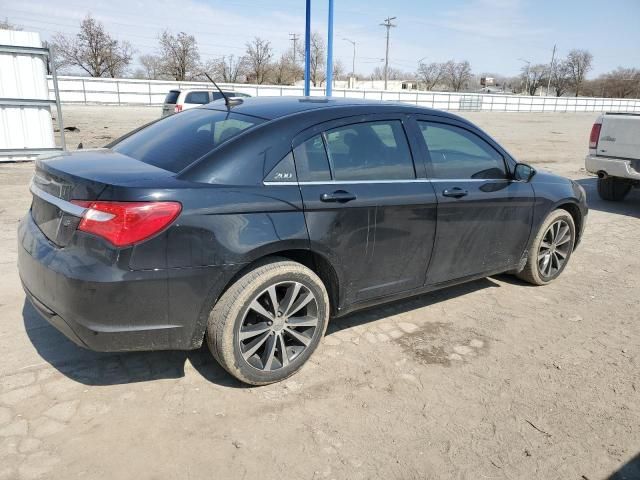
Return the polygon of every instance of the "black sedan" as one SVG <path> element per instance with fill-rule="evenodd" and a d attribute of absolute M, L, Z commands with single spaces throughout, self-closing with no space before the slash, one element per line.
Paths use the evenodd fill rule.
<path fill-rule="evenodd" d="M 470 122 L 448 113 L 402 104 L 318 98 L 247 98 L 228 107 L 220 101 L 151 123 L 101 149 L 80 151 L 37 161 L 31 188 L 33 205 L 19 226 L 19 271 L 28 298 L 45 318 L 77 344 L 97 351 L 197 349 L 205 339 L 219 364 L 240 380 L 257 385 L 282 380 L 297 371 L 318 347 L 329 320 L 355 310 L 503 272 L 511 272 L 532 284 L 543 285 L 561 275 L 581 237 L 587 214 L 584 190 L 576 183 L 517 162 L 508 152 Z"/>

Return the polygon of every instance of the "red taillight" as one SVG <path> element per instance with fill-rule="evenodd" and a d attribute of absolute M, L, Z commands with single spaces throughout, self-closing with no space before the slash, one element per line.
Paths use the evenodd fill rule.
<path fill-rule="evenodd" d="M 142 241 L 156 234 L 166 227 L 177 217 L 181 210 L 181 204 L 177 202 L 121 202 L 99 201 L 85 201 L 73 200 L 74 204 L 87 208 L 78 227 L 82 231 L 100 236 L 119 247 L 128 246 Z"/>
<path fill-rule="evenodd" d="M 597 147 L 602 125 L 601 123 L 594 123 L 592 127 L 591 133 L 590 135 L 589 148 L 592 149 L 596 149 Z"/>
<path fill-rule="evenodd" d="M 174 113 L 178 113 L 182 111 L 182 105 L 178 104 L 176 104 L 174 108 Z"/>

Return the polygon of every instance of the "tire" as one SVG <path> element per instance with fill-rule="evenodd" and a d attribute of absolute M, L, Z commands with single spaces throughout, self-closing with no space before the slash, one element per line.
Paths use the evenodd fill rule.
<path fill-rule="evenodd" d="M 537 234 L 530 245 L 528 258 L 524 268 L 521 272 L 517 273 L 517 277 L 529 283 L 536 285 L 546 285 L 559 276 L 567 265 L 573 251 L 576 237 L 575 224 L 572 216 L 565 210 L 559 209 L 550 213 L 541 226 Z M 565 232 L 565 227 L 569 230 Z M 566 238 L 567 233 L 570 237 Z"/>
<path fill-rule="evenodd" d="M 209 316 L 207 328 L 207 343 L 214 357 L 226 371 L 242 382 L 253 385 L 263 385 L 280 381 L 296 373 L 315 351 L 325 333 L 329 318 L 330 306 L 326 289 L 320 278 L 308 268 L 298 263 L 281 258 L 272 258 L 257 265 L 233 283 L 214 306 Z M 301 303 L 305 304 L 298 310 L 294 311 Z M 313 298 L 307 302 L 309 293 Z M 276 300 L 274 309 L 273 294 Z M 277 315 L 280 308 L 282 315 Z"/>
<path fill-rule="evenodd" d="M 624 179 L 613 177 L 607 177 L 605 178 L 598 178 L 597 185 L 598 193 L 601 199 L 608 201 L 622 201 L 631 189 L 631 182 Z"/>

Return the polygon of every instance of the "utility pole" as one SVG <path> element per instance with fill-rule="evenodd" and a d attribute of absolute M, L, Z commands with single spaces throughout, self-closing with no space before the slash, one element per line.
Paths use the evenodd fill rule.
<path fill-rule="evenodd" d="M 385 57 L 384 78 L 384 89 L 387 90 L 388 74 L 388 66 L 389 48 L 389 44 L 390 28 L 398 26 L 391 22 L 398 17 L 388 17 L 379 25 L 386 27 L 386 53 Z"/>
<path fill-rule="evenodd" d="M 356 42 L 352 40 L 345 38 L 342 39 L 352 44 L 353 46 L 353 52 L 352 65 L 352 69 L 351 76 L 354 77 L 355 75 L 355 69 L 356 49 Z"/>
<path fill-rule="evenodd" d="M 525 59 L 521 58 L 517 59 L 525 63 L 526 63 L 527 66 L 525 76 L 526 74 L 526 87 L 525 85 L 526 94 L 529 95 L 529 80 L 530 66 L 531 62 Z"/>
<path fill-rule="evenodd" d="M 328 0 L 328 27 L 327 50 L 326 73 L 326 79 L 325 94 L 328 98 L 332 95 L 333 79 L 333 36 L 334 0 Z"/>
<path fill-rule="evenodd" d="M 555 58 L 556 48 L 556 44 L 554 44 L 550 65 L 548 79 L 548 83 L 547 87 L 546 96 L 549 96 L 550 84 L 553 71 L 553 67 Z"/>
<path fill-rule="evenodd" d="M 297 42 L 299 38 L 299 36 L 295 33 L 289 33 L 290 39 L 293 43 L 293 61 L 294 65 L 296 63 L 297 47 Z"/>

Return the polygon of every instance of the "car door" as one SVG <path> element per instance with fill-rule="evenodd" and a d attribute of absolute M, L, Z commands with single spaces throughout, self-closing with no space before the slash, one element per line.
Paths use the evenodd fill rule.
<path fill-rule="evenodd" d="M 409 141 L 400 116 L 388 118 L 368 115 L 356 122 L 352 119 L 342 120 L 311 129 L 294 141 L 294 155 L 308 230 L 312 247 L 324 253 L 339 271 L 342 306 L 415 288 L 422 286 L 427 265 L 431 254 L 435 231 L 436 200 L 431 184 L 424 179 L 424 165 L 420 163 L 417 176 Z"/>
<path fill-rule="evenodd" d="M 436 193 L 438 202 L 437 219 L 437 231 L 433 255 L 425 283 L 431 285 L 481 274 L 510 269 L 518 264 L 527 246 L 531 228 L 534 204 L 534 193 L 530 183 L 513 180 L 511 173 L 512 167 L 499 147 L 481 133 L 461 122 L 446 122 L 439 118 L 418 118 L 416 122 L 421 134 L 427 163 L 427 172 Z"/>

